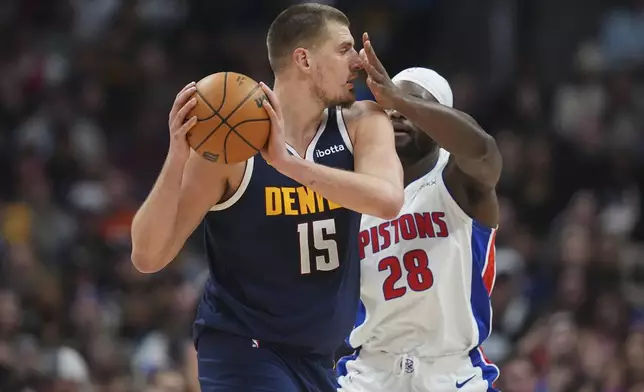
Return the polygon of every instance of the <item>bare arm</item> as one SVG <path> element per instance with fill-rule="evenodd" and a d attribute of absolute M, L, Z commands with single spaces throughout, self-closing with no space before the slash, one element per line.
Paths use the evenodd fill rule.
<path fill-rule="evenodd" d="M 196 124 L 196 116 L 186 120 L 187 115 L 196 104 L 196 100 L 189 97 L 196 91 L 195 82 L 190 82 L 177 95 L 169 115 L 170 146 L 166 160 L 159 176 L 151 192 L 134 217 L 131 230 L 132 240 L 132 262 L 139 271 L 147 273 L 155 272 L 165 267 L 177 254 L 210 207 L 220 199 L 225 189 L 226 167 L 209 163 L 192 151 L 186 139 L 187 132 Z"/>
<path fill-rule="evenodd" d="M 394 99 L 393 108 L 401 113 L 411 121 L 419 126 L 422 130 L 442 147 L 454 155 L 458 168 L 482 188 L 490 189 L 495 187 L 499 179 L 502 167 L 502 159 L 494 138 L 488 134 L 468 115 L 458 110 L 414 97 L 410 95 L 402 95 Z"/>
<path fill-rule="evenodd" d="M 369 39 L 368 33 L 363 33 L 363 40 L 364 48 L 360 53 L 363 60 L 364 68 L 368 74 L 367 84 L 376 97 L 377 101 L 387 108 L 397 110 L 419 127 L 430 137 L 442 147 L 454 155 L 457 166 L 471 181 L 475 185 L 482 190 L 487 190 L 495 188 L 500 176 L 502 165 L 501 157 L 494 139 L 480 128 L 474 119 L 461 111 L 442 105 L 405 94 L 393 83 L 386 70 L 378 58 Z"/>
<path fill-rule="evenodd" d="M 355 121 L 354 159 L 355 163 L 354 172 L 346 171 L 329 167 L 295 157 L 290 155 L 278 165 L 277 170 L 312 189 L 324 197 L 346 208 L 365 214 L 387 219 L 396 217 L 402 206 L 404 199 L 403 175 L 401 165 L 396 153 L 392 125 L 385 113 L 375 102 L 360 102 L 355 105 L 362 105 L 362 113 Z"/>
<path fill-rule="evenodd" d="M 374 102 L 359 102 L 354 105 L 361 116 L 355 120 L 358 133 L 354 154 L 355 165 L 354 172 L 346 171 L 314 163 L 288 154 L 285 148 L 284 122 L 279 101 L 273 91 L 262 82 L 261 86 L 268 98 L 263 104 L 271 120 L 271 132 L 267 145 L 261 152 L 265 160 L 281 173 L 309 187 L 327 199 L 346 208 L 365 214 L 388 219 L 395 217 L 401 209 L 404 199 L 404 190 L 402 182 L 402 169 L 396 154 L 392 125 L 383 110 Z"/>
<path fill-rule="evenodd" d="M 210 208 L 220 200 L 225 190 L 227 167 L 209 162 L 192 152 L 185 165 L 175 161 L 169 156 L 156 183 L 148 197 L 136 214 L 132 226 L 132 262 L 139 271 L 146 273 L 158 272 L 174 259 Z"/>

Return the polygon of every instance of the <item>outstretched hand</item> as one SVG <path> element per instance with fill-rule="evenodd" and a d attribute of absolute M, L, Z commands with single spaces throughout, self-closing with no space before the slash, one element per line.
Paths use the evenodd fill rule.
<path fill-rule="evenodd" d="M 363 48 L 360 52 L 360 56 L 362 60 L 363 66 L 367 74 L 367 85 L 373 94 L 378 103 L 385 108 L 393 108 L 395 99 L 399 97 L 401 93 L 398 87 L 393 83 L 386 70 L 380 61 L 374 50 L 369 38 L 368 33 L 363 33 Z"/>

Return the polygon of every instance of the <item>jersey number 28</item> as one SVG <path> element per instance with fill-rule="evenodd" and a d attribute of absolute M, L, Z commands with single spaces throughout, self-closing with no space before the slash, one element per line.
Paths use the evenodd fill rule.
<path fill-rule="evenodd" d="M 407 292 L 407 287 L 417 292 L 426 290 L 433 286 L 434 278 L 432 271 L 429 269 L 427 253 L 421 249 L 417 249 L 406 252 L 402 258 L 402 264 L 398 257 L 394 256 L 390 256 L 383 259 L 379 262 L 378 267 L 379 271 L 389 270 L 389 275 L 385 280 L 383 284 L 383 294 L 386 301 L 401 297 Z M 396 288 L 396 285 L 403 275 L 403 266 L 406 272 L 406 278 L 407 284 Z"/>
<path fill-rule="evenodd" d="M 298 225 L 300 252 L 301 274 L 310 274 L 312 261 L 310 256 L 311 248 L 309 230 L 311 230 L 313 235 L 313 253 L 323 253 L 315 256 L 315 267 L 317 271 L 330 271 L 338 268 L 340 264 L 337 244 L 335 240 L 328 237 L 336 233 L 335 219 L 326 219 L 317 221 L 302 223 Z"/>

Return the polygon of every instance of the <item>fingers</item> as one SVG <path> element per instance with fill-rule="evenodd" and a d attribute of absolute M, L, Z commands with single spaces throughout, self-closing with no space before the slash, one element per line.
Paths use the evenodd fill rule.
<path fill-rule="evenodd" d="M 380 81 L 386 77 L 378 70 L 367 60 L 363 60 L 363 68 L 371 78 L 374 78 Z M 361 50 L 361 57 L 363 53 Z"/>
<path fill-rule="evenodd" d="M 197 124 L 198 120 L 196 116 L 193 116 L 185 122 L 173 136 L 177 140 L 181 139 L 185 139 L 187 133 Z"/>
<path fill-rule="evenodd" d="M 275 114 L 277 118 L 281 118 L 281 107 L 279 103 L 279 101 L 276 95 L 265 83 L 261 82 L 260 81 L 260 86 L 263 90 L 264 92 L 267 96 L 270 102 L 271 108 Z"/>
<path fill-rule="evenodd" d="M 378 98 L 383 92 L 383 85 L 372 78 L 368 77 L 366 81 L 366 84 L 369 89 L 377 100 L 380 98 Z"/>
<path fill-rule="evenodd" d="M 173 120 L 177 115 L 181 108 L 185 106 L 188 100 L 196 91 L 196 87 L 192 86 L 185 90 L 177 96 L 174 103 L 169 115 L 169 119 L 172 124 Z"/>
<path fill-rule="evenodd" d="M 176 95 L 178 96 L 183 92 L 189 88 L 192 87 L 196 87 L 196 83 L 193 81 L 192 81 L 182 88 L 182 90 Z"/>
<path fill-rule="evenodd" d="M 270 120 L 272 124 L 278 124 L 279 119 L 277 116 L 277 114 L 272 105 L 269 101 L 265 101 L 263 105 L 269 116 Z M 273 130 L 272 128 L 271 131 Z"/>
<path fill-rule="evenodd" d="M 374 80 L 374 79 L 370 77 L 366 79 L 367 86 L 371 91 L 375 93 L 378 89 L 379 90 L 380 85 L 375 81 Z"/>
<path fill-rule="evenodd" d="M 271 123 L 271 127 L 269 136 L 269 140 L 265 147 L 267 152 L 270 145 L 284 146 L 284 131 L 283 124 L 276 111 L 271 103 L 265 100 L 264 106 L 269 116 Z"/>
<path fill-rule="evenodd" d="M 271 125 L 270 133 L 268 142 L 260 149 L 260 152 L 267 163 L 271 164 L 271 158 L 270 151 L 271 145 L 275 144 L 277 138 L 280 131 L 280 121 L 275 110 L 274 111 L 273 105 L 271 105 L 270 98 L 264 101 L 263 106 L 268 114 L 270 119 Z M 262 89 L 264 86 L 262 83 Z"/>
<path fill-rule="evenodd" d="M 359 50 L 359 56 L 363 64 L 364 64 L 368 63 L 368 59 L 366 55 L 365 49 L 364 48 Z"/>
<path fill-rule="evenodd" d="M 191 82 L 182 89 L 177 95 L 169 115 L 170 122 L 177 114 L 180 109 L 185 105 L 189 98 L 189 97 L 193 95 L 196 90 L 196 86 L 195 82 Z"/>
<path fill-rule="evenodd" d="M 386 74 L 386 72 L 382 64 L 377 56 L 373 47 L 370 41 L 371 40 L 366 39 L 368 40 L 364 43 L 364 48 L 366 55 L 367 58 L 370 64 L 374 65 L 373 66 L 384 74 Z"/>
<path fill-rule="evenodd" d="M 172 125 L 173 129 L 179 128 L 181 124 L 184 123 L 189 112 L 196 106 L 198 98 L 194 97 L 188 101 L 178 112 L 174 118 Z"/>
<path fill-rule="evenodd" d="M 370 76 L 376 81 L 380 83 L 385 82 L 388 77 L 386 70 L 378 58 L 372 45 L 369 38 L 368 33 L 365 32 L 363 35 L 363 43 L 364 47 L 361 49 L 359 54 L 363 64 L 363 67 L 368 74 Z"/>

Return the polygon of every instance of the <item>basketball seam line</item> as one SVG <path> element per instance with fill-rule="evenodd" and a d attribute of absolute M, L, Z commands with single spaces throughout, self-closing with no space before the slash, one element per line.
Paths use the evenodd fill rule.
<path fill-rule="evenodd" d="M 196 90 L 196 94 L 202 99 L 202 101 L 206 103 L 206 104 L 213 112 L 210 116 L 203 118 L 197 118 L 198 121 L 206 121 L 211 119 L 217 115 L 217 113 L 214 108 L 211 107 L 207 102 L 205 98 L 199 91 L 200 90 Z"/>
<path fill-rule="evenodd" d="M 214 109 L 200 92 L 197 88 L 196 93 L 202 100 L 211 110 L 213 112 L 210 116 L 203 118 L 197 118 L 198 121 L 206 121 L 216 116 L 218 112 L 224 106 L 227 90 L 227 80 L 228 72 L 225 72 L 224 79 L 222 98 L 221 102 L 218 108 Z"/>
<path fill-rule="evenodd" d="M 229 125 L 230 131 L 226 135 L 224 142 L 224 162 L 227 163 L 227 151 L 226 146 L 229 135 L 233 132 L 243 141 L 250 147 L 258 152 L 261 151 L 252 144 L 243 136 L 238 132 L 235 128 L 245 123 L 251 122 L 270 121 L 270 118 L 264 118 L 262 119 L 255 119 L 245 120 L 237 124 L 233 127 Z"/>
<path fill-rule="evenodd" d="M 222 121 L 219 125 L 212 130 L 210 134 L 208 134 L 205 138 L 196 148 L 197 149 L 201 147 L 221 126 L 225 124 L 232 130 L 233 128 L 228 122 L 227 120 L 244 104 L 255 91 L 260 86 L 258 85 L 236 106 L 225 118 L 219 113 L 219 111 L 212 108 L 208 102 L 204 100 L 214 113 L 213 117 L 215 116 L 219 117 Z M 226 145 L 224 140 L 224 145 L 223 147 L 225 152 Z"/>
<path fill-rule="evenodd" d="M 219 117 L 223 122 L 220 124 L 207 135 L 195 148 L 195 151 L 202 146 L 223 124 L 225 124 L 232 128 L 227 122 L 228 119 L 257 91 L 256 90 L 260 88 L 259 84 L 253 88 L 247 95 L 225 118 L 217 111 L 206 101 L 204 101 L 208 107 L 215 112 L 215 115 Z M 224 147 L 225 150 L 225 144 Z"/>
<path fill-rule="evenodd" d="M 225 164 L 229 163 L 228 162 L 227 155 L 227 147 L 226 149 L 228 138 L 232 132 L 232 127 L 231 129 L 229 125 L 229 131 L 230 132 L 226 133 L 223 144 L 224 163 Z"/>
<path fill-rule="evenodd" d="M 227 84 L 228 72 L 225 72 L 224 79 L 223 89 L 222 98 L 221 102 L 219 106 L 216 110 L 215 112 L 217 113 L 223 106 L 224 105 L 227 91 Z"/>

